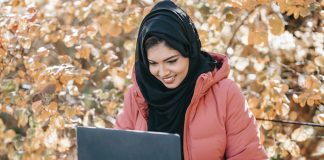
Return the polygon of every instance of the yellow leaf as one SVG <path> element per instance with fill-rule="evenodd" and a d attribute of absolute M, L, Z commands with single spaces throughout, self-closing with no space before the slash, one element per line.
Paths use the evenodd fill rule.
<path fill-rule="evenodd" d="M 122 27 L 125 33 L 129 33 L 133 31 L 136 27 L 137 26 L 137 22 L 135 21 L 134 20 L 132 17 L 130 17 L 126 19 L 123 24 Z"/>
<path fill-rule="evenodd" d="M 19 77 L 24 79 L 26 74 L 24 71 L 20 70 L 18 72 Z"/>
<path fill-rule="evenodd" d="M 59 115 L 54 115 L 56 116 L 52 116 L 50 120 L 50 126 L 58 129 L 64 129 L 64 123 L 65 125 L 63 117 Z"/>
<path fill-rule="evenodd" d="M 65 118 L 66 117 L 69 119 L 73 117 L 74 115 L 75 117 L 76 112 L 74 108 L 67 106 L 65 106 L 64 111 Z"/>
<path fill-rule="evenodd" d="M 299 95 L 299 99 L 298 97 L 299 100 L 299 103 L 301 107 L 304 107 L 306 104 L 307 99 L 309 95 L 309 93 L 305 92 L 306 93 L 301 93 L 303 94 Z"/>
<path fill-rule="evenodd" d="M 321 56 L 317 56 L 314 60 L 315 64 L 320 67 L 324 67 L 324 56 L 323 55 Z"/>
<path fill-rule="evenodd" d="M 7 54 L 7 53 L 1 46 L 0 48 L 0 59 L 4 58 Z M 1 40 L 0 42 L 1 44 Z"/>
<path fill-rule="evenodd" d="M 66 34 L 63 40 L 63 41 L 67 47 L 72 47 L 76 44 L 78 40 L 78 36 L 67 35 Z"/>
<path fill-rule="evenodd" d="M 299 103 L 298 95 L 297 95 L 294 93 L 292 97 L 294 102 L 297 103 Z"/>
<path fill-rule="evenodd" d="M 315 99 L 309 98 L 308 98 L 306 103 L 307 103 L 308 106 L 314 106 L 315 101 L 313 100 Z"/>
<path fill-rule="evenodd" d="M 319 121 L 320 124 L 324 124 L 324 113 L 320 113 L 322 114 L 319 114 L 316 116 L 318 121 Z"/>
<path fill-rule="evenodd" d="M 288 12 L 287 10 L 287 16 L 289 16 L 293 14 L 294 14 L 294 12 L 296 8 L 297 7 L 289 6 L 287 8 Z"/>
<path fill-rule="evenodd" d="M 309 8 L 305 8 L 304 7 L 300 8 L 299 12 L 300 10 L 300 16 L 305 17 L 309 15 L 310 13 L 308 9 Z"/>
<path fill-rule="evenodd" d="M 28 122 L 28 118 L 29 118 L 27 114 L 27 112 L 22 110 L 19 114 L 18 121 L 18 127 L 25 127 L 26 126 Z"/>
<path fill-rule="evenodd" d="M 250 108 L 256 108 L 259 104 L 260 102 L 258 98 L 254 97 L 253 97 L 249 99 L 248 102 Z"/>
<path fill-rule="evenodd" d="M 151 10 L 153 7 L 153 5 L 147 7 L 145 7 L 142 12 L 143 17 L 147 15 Z"/>
<path fill-rule="evenodd" d="M 303 142 L 310 138 L 314 133 L 314 129 L 311 127 L 301 127 L 296 129 L 295 129 L 291 135 L 291 138 L 296 141 L 299 142 Z"/>
<path fill-rule="evenodd" d="M 237 56 L 237 60 L 234 67 L 238 70 L 241 71 L 245 70 L 247 66 L 248 67 L 250 63 L 250 62 L 248 58 L 238 57 Z"/>
<path fill-rule="evenodd" d="M 267 113 L 268 118 L 269 116 L 269 119 L 274 119 L 277 114 L 276 115 L 276 110 L 272 108 L 273 109 L 270 109 Z"/>
<path fill-rule="evenodd" d="M 305 68 L 306 73 L 311 74 L 317 70 L 317 66 L 312 62 L 310 60 Z"/>
<path fill-rule="evenodd" d="M 273 128 L 273 126 L 272 122 L 266 121 L 264 122 L 262 122 L 262 126 L 265 130 L 269 130 Z"/>
<path fill-rule="evenodd" d="M 306 78 L 304 87 L 308 89 L 319 89 L 319 88 L 321 84 L 320 80 L 319 80 L 313 75 L 309 75 L 311 76 L 307 76 L 307 78 Z"/>
<path fill-rule="evenodd" d="M 293 15 L 294 13 L 294 18 L 297 19 L 298 19 L 300 11 L 300 8 L 298 7 L 296 7 L 293 12 L 294 12 Z"/>
<path fill-rule="evenodd" d="M 235 17 L 233 13 L 232 12 L 228 12 L 225 16 L 226 16 L 225 19 L 225 21 L 231 23 L 235 21 Z"/>
<path fill-rule="evenodd" d="M 116 108 L 118 105 L 118 103 L 114 102 L 108 102 L 107 104 L 107 102 L 104 104 L 106 109 L 106 113 L 109 115 L 114 115 L 116 110 Z"/>
<path fill-rule="evenodd" d="M 99 31 L 102 36 L 106 36 L 104 35 L 108 34 L 113 37 L 115 37 L 119 36 L 122 32 L 122 27 L 120 23 L 115 20 L 111 20 L 109 21 L 107 20 L 112 18 L 108 16 L 102 16 L 100 17 L 99 17 L 97 21 L 99 22 Z"/>
<path fill-rule="evenodd" d="M 96 67 L 92 66 L 88 69 L 90 73 L 94 73 L 97 69 Z M 75 79 L 75 80 L 77 84 L 83 84 L 83 78 L 82 81 L 77 82 L 77 79 Z M 81 79 L 80 77 L 79 79 Z M 78 78 L 78 77 L 77 76 L 77 78 Z M 79 82 L 80 82 L 81 83 L 79 83 Z"/>
<path fill-rule="evenodd" d="M 286 103 L 283 103 L 280 107 L 279 105 L 278 112 L 279 110 L 279 115 L 284 116 L 288 115 L 288 114 L 290 110 L 289 104 L 288 106 Z"/>
<path fill-rule="evenodd" d="M 290 154 L 294 157 L 299 157 L 300 155 L 300 149 L 298 145 L 297 146 L 296 142 L 289 140 L 284 142 L 283 141 L 283 145 L 285 149 L 289 151 Z"/>
<path fill-rule="evenodd" d="M 212 26 L 217 27 L 220 25 L 220 21 L 219 18 L 218 18 L 215 16 L 210 16 L 207 20 L 208 24 Z"/>
<path fill-rule="evenodd" d="M 65 85 L 67 84 L 67 82 L 73 79 L 73 75 L 69 74 L 65 73 L 67 74 L 63 74 L 60 78 L 61 79 L 59 79 L 62 84 Z"/>
<path fill-rule="evenodd" d="M 291 111 L 289 114 L 289 119 L 293 121 L 297 119 L 298 117 L 298 113 L 295 111 Z"/>
<path fill-rule="evenodd" d="M 275 35 L 279 35 L 283 33 L 284 31 L 284 23 L 282 19 L 276 14 L 272 14 L 271 16 L 270 14 L 269 20 L 270 30 L 271 28 L 271 33 Z"/>
<path fill-rule="evenodd" d="M 96 25 L 88 25 L 86 28 L 86 32 L 87 36 L 88 36 L 93 39 L 97 33 L 98 31 L 98 29 Z"/>
<path fill-rule="evenodd" d="M 268 46 L 268 35 L 266 31 L 257 31 L 251 30 L 249 31 L 248 40 L 248 44 L 251 45 L 255 44 L 256 45 Z"/>
<path fill-rule="evenodd" d="M 288 135 L 285 135 L 281 133 L 277 133 L 276 135 L 275 133 L 275 137 L 278 142 L 285 142 L 289 140 L 287 136 Z"/>
<path fill-rule="evenodd" d="M 132 70 L 135 63 L 135 54 L 134 54 L 128 58 L 125 68 L 125 72 L 129 74 L 130 76 L 132 74 Z"/>

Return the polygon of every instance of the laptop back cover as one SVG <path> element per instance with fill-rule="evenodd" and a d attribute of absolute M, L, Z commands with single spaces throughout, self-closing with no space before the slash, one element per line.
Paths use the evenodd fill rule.
<path fill-rule="evenodd" d="M 132 131 L 118 130 L 106 128 L 99 128 L 77 127 L 77 141 L 78 159 L 81 160 L 154 160 L 181 160 L 180 142 L 180 138 L 178 135 L 165 133 L 150 132 Z"/>

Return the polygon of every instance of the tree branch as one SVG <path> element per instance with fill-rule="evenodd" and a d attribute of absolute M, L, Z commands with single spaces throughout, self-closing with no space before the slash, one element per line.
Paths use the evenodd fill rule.
<path fill-rule="evenodd" d="M 253 12 L 260 6 L 262 5 L 259 5 L 261 4 L 257 5 L 254 9 L 249 12 L 247 16 L 243 19 L 234 31 L 232 36 L 226 48 L 225 53 L 227 53 L 228 48 L 231 46 L 234 40 L 234 38 L 239 29 L 244 23 Z"/>
<path fill-rule="evenodd" d="M 302 122 L 294 121 L 284 120 L 272 119 L 256 118 L 256 120 L 265 121 L 269 121 L 277 123 L 291 124 L 296 125 L 303 125 L 315 127 L 323 127 L 324 129 L 324 125 L 323 124 L 319 124 L 306 122 Z"/>

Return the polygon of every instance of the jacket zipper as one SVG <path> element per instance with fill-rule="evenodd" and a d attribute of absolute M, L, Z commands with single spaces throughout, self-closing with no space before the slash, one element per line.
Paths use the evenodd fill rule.
<path fill-rule="evenodd" d="M 192 158 L 190 152 L 189 146 L 190 144 L 188 138 L 189 136 L 190 138 L 189 131 L 189 124 L 188 120 L 190 117 L 190 108 L 192 108 L 192 106 L 196 105 L 197 101 L 194 99 L 196 101 L 191 101 L 196 103 L 191 103 L 189 104 L 188 109 L 185 116 L 185 124 L 184 137 L 185 141 L 184 139 L 185 144 L 184 144 L 186 147 L 188 160 L 191 160 Z M 201 84 L 197 93 L 199 94 L 202 89 L 204 85 L 204 80 Z M 197 97 L 199 96 L 194 96 L 193 94 L 193 97 Z M 184 157 L 185 159 L 185 156 Z"/>

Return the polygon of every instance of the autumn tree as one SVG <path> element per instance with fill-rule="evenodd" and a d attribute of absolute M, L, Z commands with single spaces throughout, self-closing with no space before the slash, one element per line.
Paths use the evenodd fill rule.
<path fill-rule="evenodd" d="M 141 21 L 155 3 L 150 0 L 77 0 L 73 1 L 61 0 L 1 0 L 0 5 L 0 140 L 0 159 L 76 159 L 76 147 L 75 126 L 112 127 L 117 113 L 123 106 L 123 94 L 131 82 L 131 74 L 134 61 L 134 55 L 137 32 Z M 274 159 L 318 159 L 324 155 L 323 125 L 324 121 L 324 17 L 324 0 L 177 0 L 175 2 L 189 13 L 198 30 L 204 50 L 226 54 L 229 58 L 232 69 L 230 76 L 244 91 L 250 109 L 257 118 L 261 133 L 260 137 L 268 155 Z"/>

